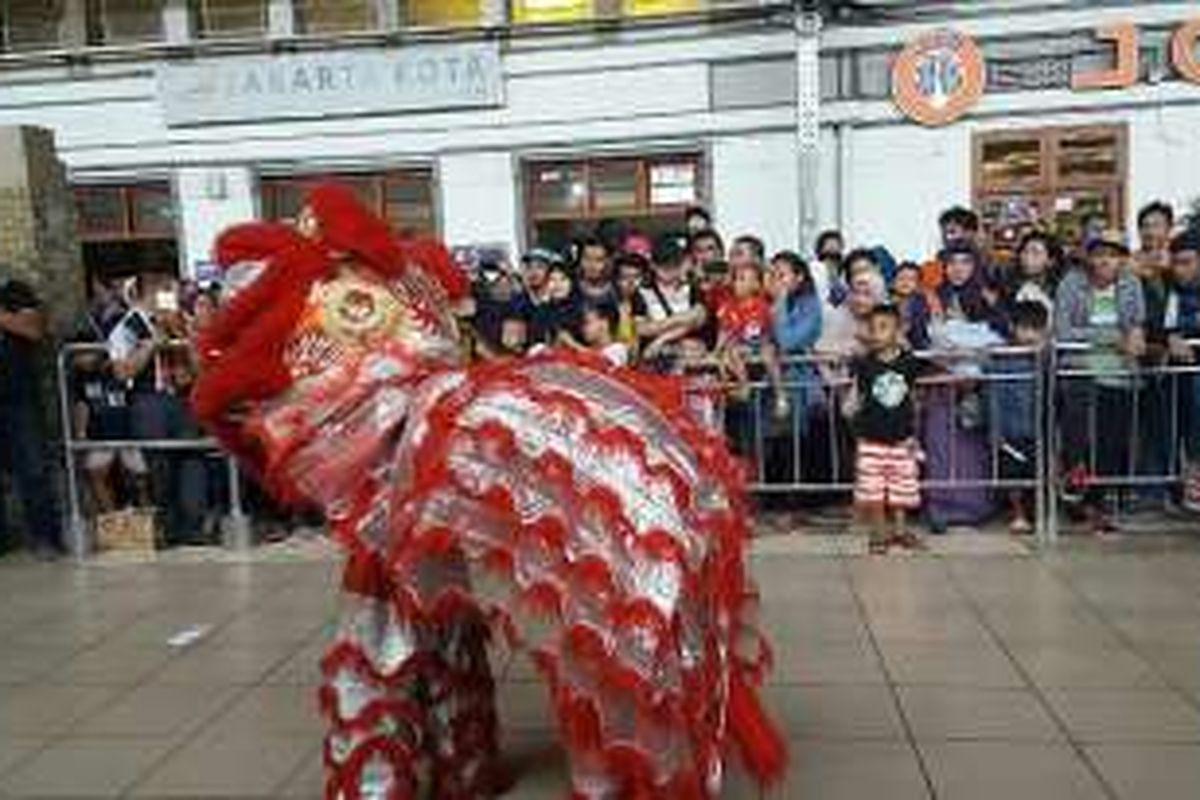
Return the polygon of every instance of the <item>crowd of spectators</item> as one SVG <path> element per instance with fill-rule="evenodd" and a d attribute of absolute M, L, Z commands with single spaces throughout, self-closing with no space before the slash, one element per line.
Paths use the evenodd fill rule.
<path fill-rule="evenodd" d="M 1090 217 L 1070 242 L 1033 225 L 1004 248 L 990 246 L 973 211 L 955 206 L 939 216 L 941 249 L 924 260 L 898 260 L 884 247 L 851 243 L 836 229 L 820 233 L 808 259 L 791 249 L 768 254 L 761 239 L 744 233 L 727 242 L 703 208 L 690 209 L 677 234 L 650 236 L 608 221 L 562 250 L 534 247 L 514 265 L 494 258 L 473 266 L 473 298 L 461 311 L 471 358 L 514 359 L 547 347 L 588 349 L 620 366 L 688 377 L 697 415 L 724 431 L 760 486 L 805 490 L 768 494 L 827 503 L 834 495 L 816 490 L 850 483 L 855 447 L 854 360 L 869 351 L 871 319 L 897 317 L 903 346 L 928 358 L 917 414 L 925 519 L 935 533 L 955 524 L 978 524 L 1004 509 L 1014 532 L 1029 532 L 1034 519 L 1030 492 L 1041 447 L 1058 446 L 1039 409 L 1057 403 L 1061 496 L 1096 532 L 1111 531 L 1114 494 L 1100 477 L 1144 477 L 1134 499 L 1175 509 L 1200 510 L 1200 378 L 1186 371 L 1197 363 L 1192 340 L 1200 337 L 1200 227 L 1178 224 L 1172 207 L 1156 201 L 1138 213 L 1137 248 Z M 218 302 L 217 289 L 144 273 L 122 281 L 95 281 L 75 343 L 91 343 L 70 359 L 72 430 L 77 438 L 116 442 L 81 456 L 90 510 L 100 514 L 131 505 L 158 508 L 168 544 L 216 542 L 229 483 L 219 456 L 200 450 L 137 447 L 140 441 L 201 439 L 186 404 L 196 367 L 190 341 Z M 4 460 L 40 550 L 56 552 L 62 544 L 39 443 L 32 354 L 43 327 L 37 298 L 19 281 L 0 281 L 0 431 Z M 252 500 L 273 531 L 289 522 L 257 495 Z M 1054 395 L 1041 389 L 1051 351 L 1061 372 Z"/>
<path fill-rule="evenodd" d="M 1026 483 L 1033 484 L 1039 447 L 1056 439 L 1040 427 L 1039 404 L 1060 404 L 1062 495 L 1070 510 L 1097 532 L 1112 531 L 1115 493 L 1101 491 L 1107 483 L 1156 484 L 1130 496 L 1172 510 L 1200 510 L 1200 380 L 1185 372 L 1195 361 L 1191 338 L 1200 335 L 1200 229 L 1177 224 L 1172 207 L 1156 201 L 1138 213 L 1137 247 L 1090 216 L 1069 241 L 1032 224 L 1004 248 L 990 246 L 975 212 L 958 206 L 940 214 L 940 251 L 925 260 L 899 261 L 883 246 L 851 246 L 839 230 L 824 231 L 813 244 L 811 261 L 787 250 L 768 255 L 760 238 L 741 234 L 727 244 L 703 209 L 690 210 L 679 234 L 653 238 L 606 222 L 562 252 L 534 248 L 513 265 L 491 261 L 478 266 L 471 320 L 476 358 L 508 360 L 550 345 L 597 350 L 616 364 L 687 376 L 699 386 L 720 387 L 708 416 L 724 425 L 733 447 L 748 459 L 755 482 L 806 487 L 849 483 L 855 432 L 848 368 L 868 347 L 870 318 L 884 305 L 898 313 L 905 348 L 925 353 L 937 369 L 922 390 L 918 425 L 924 477 L 933 487 L 923 497 L 923 513 L 935 533 L 955 524 L 978 524 L 1003 509 L 1017 534 L 1032 530 L 1034 509 Z M 1052 399 L 1043 389 L 1050 341 L 1061 347 L 1059 390 Z"/>
<path fill-rule="evenodd" d="M 218 307 L 219 286 L 182 282 L 164 272 L 145 272 L 123 280 L 93 280 L 89 307 L 74 338 L 69 377 L 73 435 L 94 444 L 115 443 L 86 451 L 79 461 L 86 480 L 86 498 L 92 517 L 130 507 L 153 510 L 165 545 L 212 545 L 222 541 L 222 522 L 229 510 L 230 473 L 221 454 L 202 444 L 206 437 L 191 414 L 188 402 L 197 367 L 194 336 Z M 307 518 L 280 510 L 251 483 L 241 485 L 260 528 L 260 538 L 273 539 L 285 535 L 293 523 L 307 522 Z M 193 447 L 170 447 L 191 441 Z"/>

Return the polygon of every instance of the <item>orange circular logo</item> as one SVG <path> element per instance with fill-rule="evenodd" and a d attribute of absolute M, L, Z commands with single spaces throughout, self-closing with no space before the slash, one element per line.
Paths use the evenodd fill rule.
<path fill-rule="evenodd" d="M 896 59 L 892 69 L 893 101 L 906 116 L 924 125 L 933 126 L 945 125 L 959 118 L 979 100 L 983 93 L 985 81 L 985 66 L 982 54 L 971 37 L 948 30 L 938 30 L 925 35 L 908 44 Z"/>

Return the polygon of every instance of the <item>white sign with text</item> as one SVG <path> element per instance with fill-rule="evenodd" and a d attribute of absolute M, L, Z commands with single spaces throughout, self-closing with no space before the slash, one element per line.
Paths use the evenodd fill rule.
<path fill-rule="evenodd" d="M 158 75 L 159 94 L 168 126 L 390 113 L 400 111 L 427 111 L 500 106 L 503 102 L 503 77 L 498 43 L 464 44 L 425 45 L 379 50 L 299 53 L 264 56 L 237 56 L 162 65 Z"/>

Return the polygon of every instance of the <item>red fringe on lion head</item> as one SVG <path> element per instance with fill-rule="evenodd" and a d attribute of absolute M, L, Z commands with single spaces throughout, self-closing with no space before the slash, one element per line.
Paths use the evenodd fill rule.
<path fill-rule="evenodd" d="M 385 278 L 397 278 L 407 270 L 420 270 L 445 292 L 445 303 L 463 298 L 469 288 L 466 277 L 453 263 L 446 248 L 434 240 L 398 239 L 383 220 L 366 208 L 347 187 L 336 184 L 323 184 L 310 191 L 305 207 L 306 218 L 300 227 L 268 222 L 251 222 L 233 227 L 220 235 L 214 249 L 215 260 L 224 269 L 253 262 L 263 268 L 254 281 L 227 300 L 214 320 L 198 335 L 197 346 L 204 366 L 191 398 L 197 418 L 229 449 L 253 469 L 263 462 L 254 442 L 241 427 L 239 415 L 247 405 L 275 396 L 287 390 L 293 381 L 283 355 L 303 312 L 313 284 L 334 274 L 347 258 Z"/>

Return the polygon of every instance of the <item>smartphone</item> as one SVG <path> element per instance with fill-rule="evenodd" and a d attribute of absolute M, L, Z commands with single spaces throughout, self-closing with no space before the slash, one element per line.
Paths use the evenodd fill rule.
<path fill-rule="evenodd" d="M 158 291 L 155 297 L 155 306 L 158 311 L 170 313 L 174 313 L 179 311 L 179 299 L 177 294 L 172 291 Z"/>

